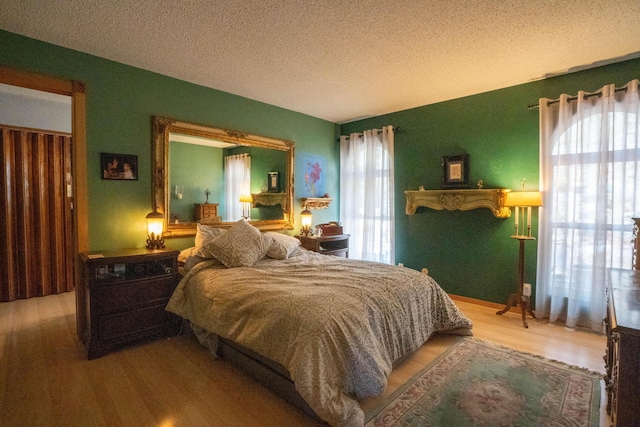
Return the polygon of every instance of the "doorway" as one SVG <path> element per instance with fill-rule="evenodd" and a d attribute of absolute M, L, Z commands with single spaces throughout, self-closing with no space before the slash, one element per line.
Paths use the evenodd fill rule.
<path fill-rule="evenodd" d="M 69 143 L 68 155 L 70 160 L 70 176 L 64 176 L 65 183 L 63 187 L 65 196 L 68 194 L 73 200 L 73 209 L 71 213 L 71 239 L 67 256 L 72 269 L 71 277 L 72 283 L 71 288 L 76 288 L 76 308 L 79 301 L 85 297 L 80 286 L 77 286 L 81 278 L 78 266 L 79 254 L 88 250 L 88 206 L 86 160 L 86 102 L 85 85 L 81 82 L 50 77 L 45 75 L 8 68 L 0 65 L 0 83 L 25 88 L 71 97 L 71 136 Z M 77 333 L 81 340 L 83 336 L 86 314 L 76 310 Z M 6 271 L 0 269 L 0 282 L 5 282 Z M 2 212 L 0 218 L 6 222 L 7 215 Z M 0 244 L 0 256 L 5 256 L 4 251 Z"/>

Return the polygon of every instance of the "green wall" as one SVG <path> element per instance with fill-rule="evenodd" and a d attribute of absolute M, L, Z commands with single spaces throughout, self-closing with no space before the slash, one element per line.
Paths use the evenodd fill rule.
<path fill-rule="evenodd" d="M 412 216 L 406 215 L 404 190 L 417 190 L 420 185 L 428 189 L 439 189 L 441 182 L 441 156 L 470 154 L 470 176 L 472 189 L 481 178 L 485 188 L 503 188 L 520 189 L 523 177 L 527 180 L 526 189 L 537 190 L 539 179 L 539 148 L 538 109 L 528 110 L 527 105 L 537 104 L 540 97 L 555 99 L 562 93 L 577 94 L 579 90 L 594 91 L 606 84 L 624 85 L 629 81 L 640 77 L 640 59 L 598 68 L 403 111 L 342 125 L 340 133 L 344 135 L 386 125 L 401 127 L 395 138 L 396 261 L 414 269 L 429 268 L 430 273 L 447 292 L 497 303 L 506 303 L 507 297 L 515 288 L 517 280 L 518 241 L 509 238 L 513 230 L 513 219 L 498 219 L 487 209 L 467 211 L 439 211 L 421 208 Z M 525 281 L 535 284 L 537 242 L 527 242 L 525 249 L 526 262 Z M 537 235 L 537 216 L 533 232 Z"/>
<path fill-rule="evenodd" d="M 208 199 L 209 203 L 218 203 L 218 215 L 222 216 L 226 210 L 224 194 L 224 170 L 223 149 L 214 147 L 171 141 L 169 155 L 171 160 L 169 182 L 170 195 L 169 200 L 170 214 L 177 214 L 180 220 L 194 221 L 194 203 L 203 204 L 207 199 L 205 192 L 209 190 L 210 194 Z M 175 197 L 174 185 L 181 185 L 183 189 L 183 198 L 179 199 Z"/>
<path fill-rule="evenodd" d="M 90 250 L 103 250 L 144 246 L 146 238 L 145 216 L 152 208 L 151 172 L 152 116 L 157 115 L 205 125 L 237 130 L 249 133 L 294 141 L 296 155 L 308 153 L 326 158 L 330 164 L 328 172 L 333 178 L 326 181 L 331 193 L 338 195 L 338 172 L 339 152 L 335 143 L 338 126 L 330 122 L 227 93 L 207 88 L 25 37 L 0 30 L 0 65 L 67 79 L 80 80 L 86 84 L 87 108 L 87 165 L 88 173 Z M 100 180 L 100 152 L 138 155 L 139 168 L 137 181 L 112 181 Z M 338 203 L 314 216 L 314 221 L 324 222 L 338 218 Z M 194 239 L 169 239 L 166 245 L 179 249 L 189 246 Z M 294 207 L 296 229 L 290 233 L 299 232 L 299 212 L 303 209 Z M 297 186 L 293 197 L 297 204 L 300 196 Z"/>

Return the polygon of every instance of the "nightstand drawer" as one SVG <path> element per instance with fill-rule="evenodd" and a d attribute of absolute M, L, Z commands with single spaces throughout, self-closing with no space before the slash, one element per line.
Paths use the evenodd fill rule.
<path fill-rule="evenodd" d="M 159 305 L 142 308 L 134 311 L 116 312 L 116 313 L 100 315 L 98 332 L 100 340 L 109 341 L 114 339 L 120 342 L 127 342 L 137 339 L 142 336 L 151 335 L 155 333 L 164 333 L 167 329 L 170 314 L 164 309 L 166 304 L 159 304 Z"/>
<path fill-rule="evenodd" d="M 167 302 L 173 291 L 177 280 L 177 276 L 173 274 L 162 278 L 156 278 L 152 280 L 144 280 L 128 281 L 107 286 L 96 286 L 93 294 L 96 299 L 97 307 L 99 313 L 106 313 L 116 311 L 124 310 L 142 305 L 156 304 L 160 302 Z"/>

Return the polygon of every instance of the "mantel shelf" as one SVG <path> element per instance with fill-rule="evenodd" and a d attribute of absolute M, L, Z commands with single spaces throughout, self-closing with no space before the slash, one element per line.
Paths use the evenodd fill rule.
<path fill-rule="evenodd" d="M 408 190 L 404 192 L 407 200 L 406 205 L 406 215 L 414 215 L 418 207 L 425 207 L 437 210 L 461 210 L 463 211 L 480 208 L 486 208 L 490 209 L 495 217 L 500 218 L 508 218 L 512 215 L 510 208 L 504 206 L 506 195 L 512 190 L 508 189 L 463 189 L 459 190 Z"/>
<path fill-rule="evenodd" d="M 252 207 L 265 206 L 274 206 L 280 204 L 284 212 L 287 208 L 287 193 L 282 192 L 280 193 L 273 193 L 263 192 L 261 193 L 256 193 L 252 194 Z"/>
<path fill-rule="evenodd" d="M 302 198 L 301 203 L 303 208 L 312 209 L 324 209 L 328 208 L 333 199 L 326 197 L 321 198 Z"/>

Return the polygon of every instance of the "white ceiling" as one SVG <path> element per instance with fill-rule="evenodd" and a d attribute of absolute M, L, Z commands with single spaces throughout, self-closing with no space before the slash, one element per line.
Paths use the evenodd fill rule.
<path fill-rule="evenodd" d="M 636 0 L 321 0 L 224 0 L 220 1 L 202 0 L 0 0 L 0 28 L 5 30 L 324 119 L 340 123 L 503 88 L 554 75 L 640 56 L 640 1 Z"/>

